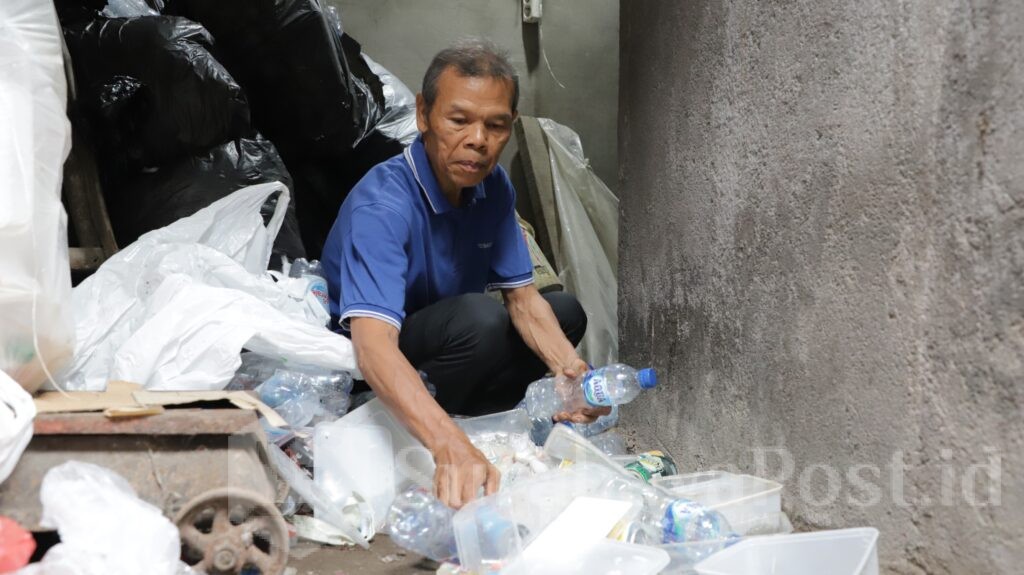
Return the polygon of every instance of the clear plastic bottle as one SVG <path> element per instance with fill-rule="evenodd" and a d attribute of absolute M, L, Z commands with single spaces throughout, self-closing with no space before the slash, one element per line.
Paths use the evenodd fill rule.
<path fill-rule="evenodd" d="M 440 501 L 424 488 L 414 488 L 397 496 L 390 507 L 386 521 L 390 537 L 400 547 L 440 562 L 450 560 L 456 557 L 457 551 L 452 524 L 452 519 L 455 512 Z"/>
<path fill-rule="evenodd" d="M 540 419 L 550 418 L 559 412 L 564 411 L 572 412 L 587 407 L 609 407 L 630 402 L 643 390 L 655 387 L 657 383 L 656 372 L 651 368 L 636 370 L 623 364 L 612 364 L 605 367 L 589 371 L 573 380 L 563 377 L 551 377 L 542 379 L 530 384 L 526 392 L 525 406 L 531 418 Z"/>
<path fill-rule="evenodd" d="M 321 263 L 316 259 L 308 261 L 304 258 L 298 258 L 292 262 L 289 272 L 289 277 L 296 278 L 307 277 L 310 281 L 309 290 L 324 307 L 325 309 L 329 310 L 329 300 L 328 289 L 325 275 L 322 269 Z"/>
<path fill-rule="evenodd" d="M 620 533 L 615 534 L 619 538 L 633 543 L 648 544 L 688 543 L 726 539 L 735 537 L 728 522 L 722 514 L 688 499 L 676 497 L 667 491 L 634 479 L 615 477 L 606 482 L 598 492 L 602 496 L 619 499 L 632 499 L 640 503 L 642 511 L 634 520 L 625 525 Z"/>

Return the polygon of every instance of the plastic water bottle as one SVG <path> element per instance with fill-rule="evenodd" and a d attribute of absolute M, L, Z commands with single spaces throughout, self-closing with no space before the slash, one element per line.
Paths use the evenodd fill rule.
<path fill-rule="evenodd" d="M 734 536 L 731 532 L 731 528 L 728 522 L 721 513 L 707 508 L 693 501 L 683 498 L 666 501 L 661 511 L 662 543 L 681 543 L 717 540 Z"/>
<path fill-rule="evenodd" d="M 424 488 L 414 488 L 397 496 L 390 507 L 386 520 L 390 536 L 395 543 L 401 547 L 439 562 L 451 560 L 457 556 L 457 549 L 453 531 L 452 520 L 455 512 L 440 501 Z"/>
<path fill-rule="evenodd" d="M 646 544 L 688 543 L 726 539 L 735 537 L 726 518 L 720 513 L 688 499 L 677 497 L 665 490 L 634 479 L 615 477 L 606 482 L 598 492 L 602 496 L 618 499 L 629 499 L 640 502 L 642 510 L 635 520 L 624 525 L 621 532 L 613 534 L 619 538 L 633 543 Z"/>
<path fill-rule="evenodd" d="M 308 289 L 324 307 L 325 309 L 329 310 L 329 300 L 328 289 L 325 275 L 322 269 L 321 263 L 317 260 L 308 261 L 304 258 L 299 258 L 292 262 L 289 272 L 289 277 L 296 278 L 306 278 L 310 280 Z"/>
<path fill-rule="evenodd" d="M 526 393 L 525 406 L 531 418 L 539 419 L 550 418 L 560 411 L 573 412 L 586 407 L 609 407 L 630 402 L 643 390 L 655 387 L 657 383 L 656 372 L 651 368 L 636 370 L 623 364 L 613 364 L 605 367 L 589 371 L 577 378 L 571 380 L 562 376 L 545 378 L 530 384 Z"/>

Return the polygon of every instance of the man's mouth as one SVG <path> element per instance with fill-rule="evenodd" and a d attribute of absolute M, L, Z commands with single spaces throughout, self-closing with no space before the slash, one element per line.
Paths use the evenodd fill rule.
<path fill-rule="evenodd" d="M 485 168 L 485 164 L 477 162 L 469 161 L 460 161 L 455 163 L 464 171 L 471 173 L 476 173 L 481 171 Z"/>

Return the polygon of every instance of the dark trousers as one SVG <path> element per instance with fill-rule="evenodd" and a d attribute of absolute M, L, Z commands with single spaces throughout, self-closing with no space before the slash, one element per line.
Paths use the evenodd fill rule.
<path fill-rule="evenodd" d="M 399 338 L 400 350 L 415 368 L 424 372 L 437 390 L 436 400 L 449 414 L 478 415 L 511 409 L 523 398 L 528 384 L 544 376 L 548 368 L 525 344 L 513 325 L 504 305 L 483 294 L 465 294 L 440 301 L 414 313 L 405 319 Z M 542 295 L 551 306 L 563 332 L 574 346 L 582 339 L 587 323 L 586 315 L 575 297 L 562 291 Z"/>

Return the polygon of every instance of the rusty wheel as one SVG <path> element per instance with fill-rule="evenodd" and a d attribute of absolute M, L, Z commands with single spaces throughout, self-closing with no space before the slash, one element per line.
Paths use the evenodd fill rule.
<path fill-rule="evenodd" d="M 265 498 L 250 491 L 226 488 L 205 492 L 186 504 L 178 514 L 175 521 L 181 536 L 182 560 L 191 566 L 209 575 L 281 575 L 286 565 L 289 545 L 287 527 L 279 511 Z"/>

